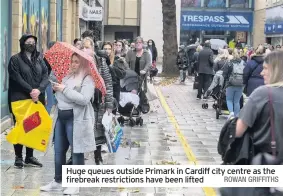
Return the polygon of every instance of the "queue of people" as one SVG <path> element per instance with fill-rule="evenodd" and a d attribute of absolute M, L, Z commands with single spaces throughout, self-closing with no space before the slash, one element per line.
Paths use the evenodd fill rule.
<path fill-rule="evenodd" d="M 100 49 L 91 31 L 87 31 L 82 34 L 82 39 L 74 39 L 73 46 L 91 57 L 99 73 L 105 84 L 106 90 L 105 96 L 103 96 L 90 72 L 90 68 L 86 59 L 74 52 L 71 57 L 71 63 L 69 68 L 69 72 L 63 79 L 61 83 L 55 82 L 56 78 L 48 61 L 45 57 L 36 50 L 37 38 L 29 34 L 22 36 L 20 40 L 21 51 L 17 54 L 11 57 L 9 64 L 9 107 L 12 114 L 13 114 L 11 103 L 20 100 L 31 99 L 35 102 L 39 101 L 45 106 L 49 114 L 54 104 L 53 119 L 54 129 L 53 134 L 55 170 L 54 180 L 50 183 L 40 188 L 43 191 L 63 190 L 61 185 L 62 179 L 62 165 L 70 164 L 77 165 L 83 165 L 85 160 L 84 153 L 93 152 L 96 165 L 103 165 L 102 152 L 102 147 L 106 142 L 105 132 L 102 122 L 102 118 L 105 113 L 116 115 L 120 98 L 120 80 L 124 78 L 126 74 L 126 70 L 133 70 L 136 74 L 145 78 L 150 71 L 157 58 L 157 51 L 153 40 L 145 41 L 141 37 L 137 37 L 131 44 L 122 40 L 111 42 L 104 42 Z M 24 145 L 14 144 L 15 156 L 15 168 L 23 168 L 26 163 L 34 166 L 43 167 L 43 164 L 33 156 L 33 149 L 27 147 L 25 160 L 23 162 L 22 150 Z M 79 194 L 79 188 L 68 188 L 64 190 L 64 194 Z M 66 161 L 66 156 L 68 149 L 71 149 L 71 157 Z M 51 42 L 48 49 L 50 49 L 56 42 Z M 144 82 L 144 91 L 146 92 L 147 82 Z M 14 122 L 18 121 L 14 117 Z M 52 83 L 48 82 L 53 79 Z"/>

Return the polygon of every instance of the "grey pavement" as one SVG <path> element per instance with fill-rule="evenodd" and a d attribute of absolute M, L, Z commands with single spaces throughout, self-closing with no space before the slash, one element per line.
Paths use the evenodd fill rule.
<path fill-rule="evenodd" d="M 124 126 L 124 139 L 117 153 L 103 155 L 104 163 L 111 165 L 151 165 L 174 162 L 178 164 L 187 165 L 195 164 L 193 161 L 188 159 L 176 132 L 174 125 L 170 122 L 170 118 L 162 106 L 159 100 L 151 102 L 152 111 L 148 114 L 144 115 L 144 126 L 131 128 Z M 215 113 L 211 106 L 208 110 L 202 110 L 201 101 L 196 101 L 196 92 L 192 90 L 192 82 L 190 78 L 184 86 L 176 83 L 166 86 L 160 86 L 162 93 L 171 109 L 184 137 L 191 148 L 199 164 L 220 164 L 220 158 L 217 152 L 217 141 L 221 127 L 225 119 L 215 120 Z M 35 196 L 39 195 L 46 196 L 53 196 L 62 195 L 62 193 L 40 193 L 39 187 L 51 181 L 54 175 L 54 155 L 52 147 L 45 153 L 35 152 L 35 156 L 44 164 L 43 168 L 35 168 L 27 167 L 21 170 L 13 168 L 14 154 L 12 145 L 6 142 L 4 132 L 1 137 L 1 195 L 6 196 L 14 196 L 18 195 L 25 196 Z M 123 189 L 111 188 L 81 188 L 80 196 L 96 195 L 103 196 L 109 195 L 113 196 L 117 195 L 128 196 L 163 196 L 168 195 L 205 196 L 204 192 L 202 188 L 127 188 Z M 87 159 L 86 164 L 94 164 L 93 154 L 86 154 Z"/>

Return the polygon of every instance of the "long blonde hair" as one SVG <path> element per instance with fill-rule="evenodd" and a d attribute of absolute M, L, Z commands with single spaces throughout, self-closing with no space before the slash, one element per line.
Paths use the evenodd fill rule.
<path fill-rule="evenodd" d="M 283 51 L 275 51 L 270 53 L 265 57 L 264 62 L 270 66 L 268 66 L 270 78 L 269 79 L 269 86 L 272 86 L 283 87 L 283 64 L 282 66 L 283 58 Z"/>
<path fill-rule="evenodd" d="M 221 52 L 219 56 L 220 59 L 228 59 L 229 57 L 229 53 L 227 49 L 221 49 Z"/>
<path fill-rule="evenodd" d="M 237 49 L 236 48 L 233 50 L 233 54 L 231 55 L 233 55 L 233 59 L 241 59 L 240 56 L 240 55 Z"/>

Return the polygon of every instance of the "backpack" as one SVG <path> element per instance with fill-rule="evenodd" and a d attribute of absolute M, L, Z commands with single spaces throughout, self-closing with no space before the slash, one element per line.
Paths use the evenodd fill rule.
<path fill-rule="evenodd" d="M 243 75 L 244 69 L 245 65 L 244 67 L 244 62 L 242 61 L 239 63 L 232 63 L 233 69 L 231 74 L 229 78 L 229 83 L 233 86 L 243 86 Z"/>

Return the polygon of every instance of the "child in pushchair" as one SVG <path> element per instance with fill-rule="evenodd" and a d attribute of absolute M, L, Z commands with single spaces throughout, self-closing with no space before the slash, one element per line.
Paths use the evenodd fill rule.
<path fill-rule="evenodd" d="M 144 92 L 143 89 L 143 85 L 146 79 L 145 77 L 140 77 L 136 72 L 131 70 L 127 70 L 126 72 L 126 76 L 120 82 L 121 88 L 120 99 L 118 109 L 120 116 L 117 121 L 122 125 L 124 125 L 125 121 L 129 121 L 128 122 L 131 127 L 138 125 L 142 126 L 143 124 L 143 118 L 141 117 L 141 113 L 148 113 L 149 111 L 149 105 Z M 123 118 L 128 116 L 128 119 Z M 136 117 L 136 119 L 133 118 Z"/>

